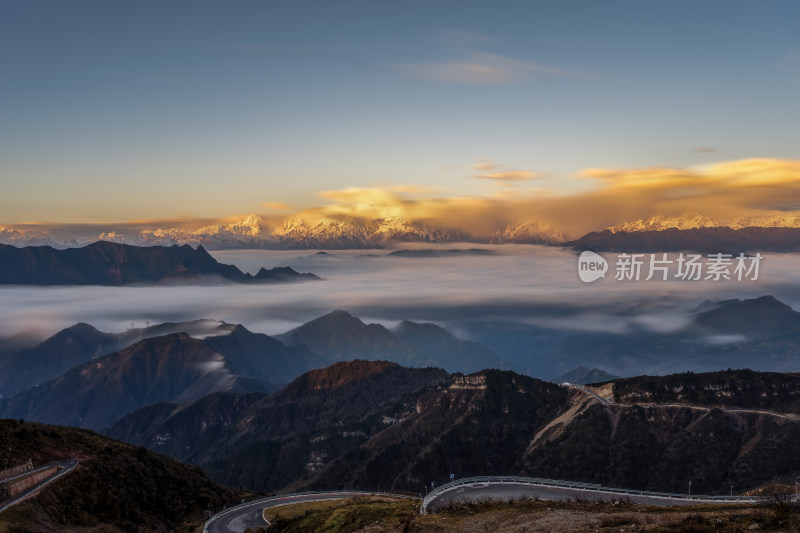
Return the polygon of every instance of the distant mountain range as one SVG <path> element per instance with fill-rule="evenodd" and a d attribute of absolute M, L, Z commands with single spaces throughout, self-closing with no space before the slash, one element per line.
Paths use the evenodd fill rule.
<path fill-rule="evenodd" d="M 159 402 L 184 402 L 213 392 L 234 391 L 273 391 L 309 370 L 323 367 L 335 361 L 356 359 L 391 360 L 418 367 L 435 366 L 464 371 L 503 366 L 498 356 L 482 345 L 459 339 L 437 325 L 403 322 L 392 331 L 378 324 L 366 324 L 344 311 L 335 311 L 276 337 L 250 332 L 246 328 L 208 320 L 177 324 L 164 324 L 117 334 L 103 333 L 86 324 L 75 325 L 34 346 L 0 352 L 0 416 L 100 429 L 141 406 Z"/>
<path fill-rule="evenodd" d="M 181 332 L 198 337 L 205 337 L 211 335 L 221 335 L 232 332 L 235 326 L 211 320 L 198 320 L 198 321 L 179 323 L 166 323 L 145 328 L 132 329 L 123 333 L 113 334 L 101 332 L 89 324 L 80 323 L 65 329 L 40 343 L 32 346 L 8 347 L 0 350 L 0 397 L 6 397 L 54 379 L 70 369 L 86 362 L 115 352 L 148 338 Z"/>
<path fill-rule="evenodd" d="M 503 363 L 499 356 L 489 349 L 477 343 L 459 339 L 440 326 L 433 324 L 404 321 L 391 331 L 380 324 L 367 324 L 343 310 L 337 310 L 275 337 L 290 346 L 303 345 L 333 361 L 360 359 L 373 360 L 386 360 L 409 366 L 438 366 L 450 371 L 469 372 L 485 368 L 499 368 Z"/>
<path fill-rule="evenodd" d="M 34 226 L 0 226 L 0 243 L 18 246 L 50 246 L 56 248 L 70 248 L 81 247 L 96 241 L 106 241 L 139 246 L 164 246 L 181 245 L 202 246 L 208 249 L 266 248 L 273 249 L 354 249 L 377 248 L 406 242 L 431 243 L 473 242 L 478 243 L 562 244 L 567 243 L 581 247 L 590 243 L 602 250 L 648 251 L 654 246 L 663 244 L 670 248 L 656 251 L 687 250 L 712 250 L 709 241 L 721 238 L 720 246 L 737 246 L 736 250 L 795 251 L 798 247 L 797 233 L 785 230 L 800 229 L 800 215 L 777 215 L 720 219 L 692 213 L 679 216 L 669 217 L 661 215 L 622 223 L 581 237 L 547 222 L 534 219 L 523 219 L 484 233 L 470 233 L 439 226 L 430 221 L 412 220 L 397 216 L 369 219 L 345 215 L 334 215 L 310 218 L 295 215 L 280 221 L 266 220 L 256 215 L 250 215 L 232 223 L 208 225 L 194 228 L 176 227 L 145 229 L 132 229 L 124 225 L 105 230 L 87 226 L 83 229 L 54 227 L 45 229 Z M 637 239 L 613 235 L 652 233 L 656 234 Z M 657 232 L 670 232 L 663 242 L 657 240 Z M 765 236 L 766 240 L 759 246 L 759 238 Z M 674 234 L 674 230 L 693 231 Z"/>
<path fill-rule="evenodd" d="M 148 230 L 131 230 L 122 226 L 110 231 L 34 229 L 25 226 L 9 227 L 0 226 L 0 242 L 17 246 L 51 246 L 57 248 L 79 247 L 100 240 L 140 246 L 201 245 L 209 249 L 264 248 L 279 249 L 354 249 L 379 248 L 391 243 L 414 242 L 427 243 L 476 242 L 503 242 L 552 244 L 566 241 L 570 236 L 547 225 L 534 221 L 524 221 L 504 227 L 492 235 L 474 235 L 437 226 L 427 221 L 412 221 L 399 216 L 390 216 L 374 219 L 367 219 L 350 216 L 329 216 L 312 220 L 296 216 L 290 217 L 277 224 L 270 223 L 256 215 L 250 215 L 234 223 L 207 226 L 191 229 L 177 227 Z"/>
<path fill-rule="evenodd" d="M 737 229 L 726 227 L 702 227 L 704 228 L 681 229 L 669 228 L 661 230 L 623 231 L 606 230 L 587 234 L 576 240 L 563 243 L 577 250 L 587 250 L 597 252 L 647 252 L 651 253 L 689 251 L 704 253 L 728 253 L 734 255 L 757 251 L 786 253 L 800 251 L 800 228 L 780 227 L 749 227 Z"/>
<path fill-rule="evenodd" d="M 39 285 L 120 285 L 140 283 L 189 282 L 212 277 L 239 283 L 253 282 L 268 283 L 317 280 L 318 276 L 308 273 L 299 273 L 288 267 L 277 267 L 270 270 L 260 269 L 255 276 L 243 272 L 234 266 L 219 263 L 200 246 L 195 249 L 188 245 L 167 247 L 159 246 L 142 247 L 103 241 L 98 241 L 83 247 L 58 250 L 48 246 L 30 246 L 21 248 L 0 244 L 0 284 Z"/>
<path fill-rule="evenodd" d="M 794 452 L 800 433 L 800 418 L 786 418 L 780 413 L 800 397 L 800 376 L 739 371 L 626 379 L 618 392 L 614 381 L 597 392 L 612 399 L 606 404 L 582 391 L 499 370 L 487 370 L 465 376 L 434 369 L 409 369 L 385 362 L 352 361 L 309 372 L 270 396 L 219 394 L 182 405 L 159 404 L 134 411 L 111 428 L 108 434 L 198 465 L 219 482 L 267 490 L 336 487 L 420 491 L 431 482 L 443 483 L 451 472 L 459 478 L 474 475 L 523 475 L 599 483 L 627 488 L 682 492 L 692 479 L 694 492 L 727 493 L 731 484 L 740 491 L 768 481 L 791 478 L 800 471 L 800 458 Z M 671 390 L 704 391 L 708 393 L 664 397 L 668 402 L 679 401 L 686 406 L 659 405 L 653 394 L 665 388 Z"/>
<path fill-rule="evenodd" d="M 501 358 L 538 376 L 558 376 L 577 367 L 599 367 L 615 375 L 662 374 L 686 371 L 704 372 L 727 368 L 751 368 L 765 371 L 800 372 L 800 313 L 770 295 L 754 299 L 711 301 L 701 304 L 687 318 L 686 324 L 676 323 L 674 331 L 658 332 L 632 324 L 624 331 L 586 331 L 554 328 L 538 325 L 488 319 L 469 322 L 470 339 L 492 349 Z M 620 318 L 649 313 L 644 309 L 620 310 Z"/>
<path fill-rule="evenodd" d="M 566 241 L 565 245 L 580 250 L 589 250 L 597 252 L 668 252 L 689 251 L 705 253 L 721 252 L 734 254 L 759 251 L 776 252 L 800 252 L 800 217 L 792 215 L 753 217 L 744 217 L 728 220 L 721 220 L 693 213 L 688 213 L 677 217 L 656 216 L 631 222 L 622 223 L 599 232 L 591 232 L 576 240 Z"/>
<path fill-rule="evenodd" d="M 554 382 L 594 383 L 612 380 L 618 375 L 661 374 L 690 370 L 699 372 L 746 367 L 767 371 L 800 372 L 800 314 L 771 296 L 754 299 L 707 302 L 699 306 L 685 327 L 663 334 L 642 329 L 623 333 L 567 331 L 513 323 L 484 322 L 470 325 L 471 340 L 460 339 L 438 325 L 405 321 L 390 329 L 378 324 L 369 324 L 339 309 L 274 337 L 248 331 L 245 327 L 209 321 L 162 325 L 118 334 L 103 333 L 85 324 L 75 325 L 34 346 L 0 351 L 0 416 L 70 424 L 99 430 L 139 407 L 160 402 L 185 402 L 213 392 L 271 392 L 307 371 L 339 361 L 389 361 L 409 367 L 439 367 L 447 371 L 469 373 L 488 368 L 517 369 L 540 376 L 559 376 Z"/>
<path fill-rule="evenodd" d="M 625 222 L 606 229 L 612 232 L 662 231 L 668 229 L 679 229 L 677 230 L 726 227 L 732 229 L 739 229 L 756 227 L 771 228 L 800 228 L 800 216 L 788 215 L 752 217 L 741 217 L 728 220 L 722 220 L 704 216 L 696 213 L 687 213 L 677 217 L 667 217 L 659 215 L 631 222 Z"/>
<path fill-rule="evenodd" d="M 307 370 L 324 365 L 325 361 L 303 347 L 289 348 L 265 335 L 253 334 L 238 326 L 230 334 L 199 340 L 181 332 L 142 340 L 118 352 L 80 364 L 55 379 L 0 401 L 0 414 L 6 417 L 27 419 L 47 423 L 57 423 L 94 429 L 106 427 L 129 412 L 145 405 L 163 401 L 189 401 L 217 391 L 271 391 Z"/>

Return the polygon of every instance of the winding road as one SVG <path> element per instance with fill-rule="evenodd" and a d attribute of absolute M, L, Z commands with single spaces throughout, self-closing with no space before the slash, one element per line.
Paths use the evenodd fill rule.
<path fill-rule="evenodd" d="M 426 496 L 419 509 L 422 514 L 433 513 L 455 504 L 493 500 L 498 501 L 525 498 L 536 498 L 544 500 L 629 501 L 636 503 L 659 506 L 740 503 L 758 503 L 757 499 L 750 497 L 735 497 L 674 494 L 620 489 L 585 483 L 533 478 L 509 477 L 480 477 L 460 479 L 441 486 Z M 409 498 L 404 495 L 357 491 L 331 491 L 327 492 L 289 494 L 255 500 L 227 509 L 211 517 L 204 526 L 204 533 L 243 533 L 247 527 L 263 527 L 267 525 L 262 514 L 263 509 L 296 503 L 344 499 L 359 496 L 381 496 Z"/>
<path fill-rule="evenodd" d="M 362 491 L 329 491 L 327 492 L 314 492 L 298 493 L 282 495 L 250 501 L 222 511 L 211 517 L 204 525 L 204 533 L 242 533 L 249 527 L 264 527 L 268 525 L 262 515 L 263 509 L 298 503 L 333 500 L 337 500 L 361 496 L 381 496 L 406 498 L 409 496 Z"/>
<path fill-rule="evenodd" d="M 492 500 L 498 501 L 525 498 L 537 498 L 545 500 L 629 501 L 643 504 L 660 506 L 735 503 L 756 503 L 757 499 L 750 497 L 738 497 L 673 494 L 612 488 L 592 484 L 533 478 L 510 477 L 478 477 L 462 479 L 443 485 L 426 496 L 420 508 L 422 514 L 431 513 L 456 504 L 478 502 Z"/>
<path fill-rule="evenodd" d="M 35 494 L 45 486 L 56 481 L 56 480 L 69 473 L 79 464 L 79 460 L 73 460 L 69 461 L 64 461 L 48 464 L 31 471 L 2 480 L 6 482 L 29 476 L 47 468 L 54 467 L 59 468 L 58 472 L 10 500 L 5 502 L 0 502 L 0 512 L 1 512 L 16 504 L 21 502 Z"/>

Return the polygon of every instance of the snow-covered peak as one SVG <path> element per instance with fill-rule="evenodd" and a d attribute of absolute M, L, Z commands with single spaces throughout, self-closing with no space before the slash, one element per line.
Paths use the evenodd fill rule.
<path fill-rule="evenodd" d="M 490 241 L 497 244 L 506 243 L 556 244 L 565 242 L 571 239 L 572 236 L 559 230 L 547 223 L 535 220 L 529 219 L 509 224 L 501 231 L 497 232 L 491 236 Z"/>
<path fill-rule="evenodd" d="M 732 226 L 740 228 L 747 227 L 775 227 L 796 228 L 800 228 L 800 216 L 792 215 L 775 215 L 777 216 L 747 217 L 738 219 Z"/>
<path fill-rule="evenodd" d="M 769 227 L 800 228 L 800 216 L 794 215 L 785 215 L 744 217 L 727 220 L 716 219 L 693 213 L 689 213 L 676 217 L 667 217 L 659 215 L 631 222 L 625 222 L 606 229 L 615 232 L 661 231 L 672 228 L 681 230 L 698 228 L 727 227 L 734 229 L 740 229 L 750 227 Z"/>
<path fill-rule="evenodd" d="M 668 229 L 688 229 L 725 226 L 726 224 L 716 219 L 704 216 L 694 213 L 687 213 L 677 217 L 667 217 L 659 215 L 631 222 L 625 222 L 609 228 L 610 231 L 615 232 L 662 231 Z"/>
<path fill-rule="evenodd" d="M 220 224 L 203 227 L 190 232 L 195 235 L 221 235 L 255 237 L 261 236 L 266 230 L 261 218 L 256 215 L 249 215 L 241 220 L 226 225 Z"/>

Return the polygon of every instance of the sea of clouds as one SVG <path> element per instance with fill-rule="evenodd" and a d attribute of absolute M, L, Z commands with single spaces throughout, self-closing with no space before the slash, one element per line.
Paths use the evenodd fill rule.
<path fill-rule="evenodd" d="M 480 246 L 492 254 L 457 254 L 428 257 L 389 256 L 389 250 L 333 251 L 329 252 L 256 250 L 219 251 L 211 253 L 220 261 L 253 273 L 261 267 L 288 266 L 323 277 L 323 281 L 267 285 L 208 283 L 191 285 L 106 287 L 96 286 L 64 287 L 0 287 L 0 338 L 31 331 L 42 337 L 81 321 L 107 332 L 117 332 L 150 324 L 206 318 L 245 325 L 248 329 L 269 334 L 280 333 L 333 310 L 342 308 L 365 320 L 391 326 L 402 320 L 435 322 L 468 339 L 471 322 L 504 320 L 555 328 L 625 333 L 633 328 L 667 332 L 682 328 L 702 301 L 756 297 L 769 294 L 800 310 L 800 256 L 793 254 L 767 254 L 763 260 L 758 281 L 615 281 L 613 262 L 607 278 L 586 284 L 577 277 L 577 253 L 560 247 L 525 245 Z M 475 245 L 453 245 L 448 248 L 465 249 Z"/>

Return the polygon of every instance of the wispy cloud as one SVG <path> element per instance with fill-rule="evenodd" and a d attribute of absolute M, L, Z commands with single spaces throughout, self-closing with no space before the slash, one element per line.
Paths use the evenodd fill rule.
<path fill-rule="evenodd" d="M 447 61 L 401 64 L 393 66 L 397 72 L 416 78 L 434 82 L 479 85 L 505 85 L 523 82 L 533 77 L 541 76 L 577 77 L 576 73 L 549 65 L 480 51 L 468 51 L 460 58 Z"/>
<path fill-rule="evenodd" d="M 502 165 L 489 161 L 479 162 L 473 167 L 482 173 L 474 176 L 481 179 L 493 180 L 499 182 L 511 182 L 526 181 L 542 177 L 544 176 L 539 173 L 528 171 L 510 169 Z"/>

